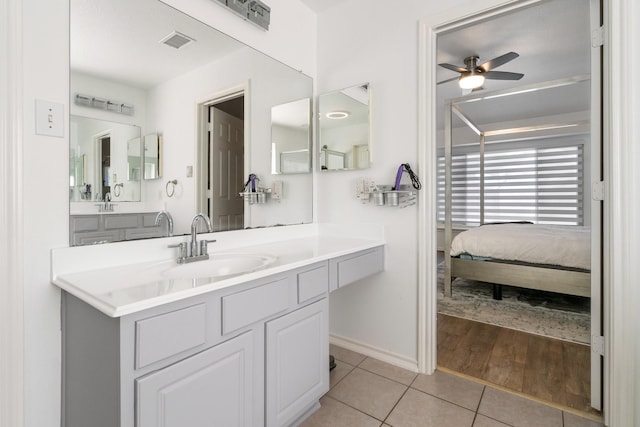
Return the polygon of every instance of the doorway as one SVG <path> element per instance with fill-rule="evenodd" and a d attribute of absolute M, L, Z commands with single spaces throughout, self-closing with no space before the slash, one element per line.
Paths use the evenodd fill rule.
<path fill-rule="evenodd" d="M 224 231 L 244 228 L 245 219 L 244 202 L 240 194 L 243 190 L 243 180 L 245 173 L 245 99 L 244 92 L 240 91 L 214 98 L 200 105 L 200 136 L 199 140 L 200 170 L 198 186 L 199 190 L 199 209 L 209 217 L 214 231 Z"/>
<path fill-rule="evenodd" d="M 601 98 L 600 85 L 600 47 L 591 48 L 591 27 L 600 25 L 600 6 L 598 1 L 591 2 L 581 2 L 581 6 L 586 6 L 586 46 L 591 55 L 580 73 L 591 72 L 591 83 L 590 94 L 596 94 L 589 99 L 591 111 L 587 113 L 590 124 L 589 134 L 591 137 L 587 142 L 586 156 L 583 160 L 585 165 L 584 189 L 582 193 L 584 224 L 591 225 L 591 275 L 592 279 L 591 290 L 591 335 L 602 337 L 601 306 L 601 214 L 601 201 L 592 199 L 591 194 L 593 190 L 597 191 L 598 184 L 601 180 L 601 144 L 599 102 Z M 436 32 L 426 36 L 427 42 L 429 37 L 433 37 L 431 49 L 432 57 L 436 57 L 441 47 L 441 37 L 458 33 L 460 35 L 453 43 L 459 50 L 470 49 L 457 59 L 437 57 L 437 63 L 446 63 L 463 64 L 465 57 L 479 54 L 474 50 L 486 46 L 494 47 L 501 44 L 496 40 L 513 40 L 507 33 L 508 25 L 499 25 L 491 30 L 482 32 L 473 37 L 469 36 L 470 30 L 477 25 L 507 16 L 511 17 L 520 12 L 532 13 L 531 22 L 537 17 L 547 18 L 545 23 L 549 24 L 549 20 L 539 8 L 552 3 L 547 1 L 537 1 L 533 2 L 521 2 L 517 5 L 495 10 L 487 14 L 431 28 Z M 601 355 L 592 353 L 590 379 L 592 384 L 591 397 L 591 406 L 600 409 L 601 393 Z M 426 73 L 437 93 L 442 85 L 434 85 L 443 80 L 434 69 Z M 434 244 L 430 248 L 434 252 L 425 255 L 433 260 L 433 270 L 437 271 L 438 260 L 434 253 L 439 249 L 445 249 Z M 486 54 L 484 60 L 512 50 L 521 50 L 518 48 Z M 435 297 L 432 293 L 433 300 L 429 301 L 428 295 L 425 310 L 429 307 L 436 311 Z M 432 367 L 436 365 L 436 354 L 425 354 L 423 361 L 431 357 Z M 437 212 L 432 212 L 426 215 L 436 224 L 438 216 Z M 514 60 L 512 70 L 505 64 L 504 72 L 519 71 Z M 535 69 L 535 63 L 524 68 L 525 75 Z M 571 13 L 575 15 L 574 2 L 567 2 L 566 7 L 571 8 Z M 431 151 L 434 160 L 439 156 L 435 146 Z M 439 118 L 433 117 L 431 125 L 437 127 Z M 548 25 L 542 25 L 546 32 L 554 32 Z M 432 325 L 435 339 L 435 325 L 437 321 Z M 432 283 L 437 281 L 434 273 Z M 431 209 L 438 205 L 437 200 Z M 455 77 L 451 84 L 456 84 Z M 430 271 L 429 264 L 425 270 Z M 561 67 L 559 63 L 555 63 L 557 67 Z M 433 187 L 438 188 L 435 181 Z M 457 97 L 464 96 L 461 92 Z M 553 114 L 563 114 L 558 111 Z M 524 57 L 524 52 L 519 53 Z M 476 45 L 472 43 L 480 41 Z M 437 323 L 439 329 L 441 323 Z M 589 371 L 588 365 L 585 369 Z"/>
<path fill-rule="evenodd" d="M 96 200 L 106 200 L 111 197 L 111 133 L 106 133 L 96 137 L 95 141 L 96 153 L 99 153 L 96 157 L 95 173 L 96 178 L 93 182 L 100 183 L 98 190 L 97 188 Z"/>

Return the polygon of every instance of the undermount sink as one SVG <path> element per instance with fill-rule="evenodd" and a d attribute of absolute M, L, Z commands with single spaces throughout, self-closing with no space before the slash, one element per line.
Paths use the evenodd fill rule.
<path fill-rule="evenodd" d="M 210 254 L 209 260 L 196 261 L 191 263 L 181 264 L 170 268 L 162 272 L 163 276 L 170 279 L 188 278 L 211 277 L 217 278 L 256 271 L 266 267 L 275 261 L 277 257 L 267 254 L 229 253 L 215 254 Z"/>

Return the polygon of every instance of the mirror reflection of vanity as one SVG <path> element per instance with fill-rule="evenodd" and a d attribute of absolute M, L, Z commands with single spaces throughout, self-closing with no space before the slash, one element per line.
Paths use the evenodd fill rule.
<path fill-rule="evenodd" d="M 175 235 L 190 233 L 191 221 L 202 201 L 224 193 L 231 204 L 241 200 L 244 228 L 306 223 L 312 222 L 312 186 L 309 130 L 312 81 L 309 77 L 156 0 L 70 0 L 70 38 L 71 109 L 69 182 L 71 245 L 163 236 L 167 230 L 154 224 L 154 217 L 160 211 L 167 211 L 172 215 Z M 243 121 L 244 153 L 241 158 L 242 182 L 223 188 L 212 188 L 208 178 L 225 171 L 216 169 L 218 162 L 200 157 L 204 126 L 208 125 L 194 107 L 215 102 L 218 95 L 240 87 L 243 91 L 245 116 Z M 93 141 L 97 132 L 86 138 L 77 132 L 76 117 L 100 121 L 108 128 L 117 124 L 139 129 L 137 135 L 129 138 L 121 146 L 110 140 L 108 173 L 103 167 L 103 177 L 97 177 L 97 163 L 106 159 L 106 154 L 83 147 L 79 140 Z M 235 188 L 241 188 L 249 174 L 256 174 L 262 187 L 271 189 L 276 180 L 280 190 L 279 199 L 268 198 L 266 203 L 255 206 L 242 201 Z M 300 116 L 307 119 L 297 123 L 296 138 L 283 137 L 280 121 L 295 122 Z M 78 93 L 106 102 L 96 106 L 73 102 Z M 110 193 L 112 212 L 99 212 L 106 193 Z M 296 117 L 287 118 L 287 105 L 297 105 Z M 279 158 L 277 167 L 272 164 L 273 158 Z"/>
<path fill-rule="evenodd" d="M 370 146 L 369 142 L 370 128 L 369 106 L 370 102 L 369 84 L 361 84 L 318 96 L 319 120 L 319 161 L 320 169 L 324 171 L 339 170 L 364 169 L 370 167 Z"/>

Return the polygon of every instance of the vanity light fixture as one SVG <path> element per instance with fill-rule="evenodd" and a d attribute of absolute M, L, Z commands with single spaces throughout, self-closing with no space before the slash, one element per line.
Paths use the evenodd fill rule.
<path fill-rule="evenodd" d="M 271 8 L 260 0 L 217 0 L 218 3 L 224 5 L 244 19 L 257 25 L 265 30 L 269 30 Z"/>
<path fill-rule="evenodd" d="M 134 107 L 133 105 L 91 96 L 92 95 L 76 94 L 75 97 L 75 104 L 81 106 L 105 110 L 112 112 L 128 115 L 133 115 L 134 111 Z"/>
<path fill-rule="evenodd" d="M 174 31 L 168 35 L 159 41 L 159 42 L 176 49 L 179 49 L 190 43 L 197 41 L 196 40 L 186 35 L 176 31 Z"/>
<path fill-rule="evenodd" d="M 330 119 L 344 119 L 350 116 L 350 113 L 347 111 L 333 111 L 326 113 L 326 117 Z"/>

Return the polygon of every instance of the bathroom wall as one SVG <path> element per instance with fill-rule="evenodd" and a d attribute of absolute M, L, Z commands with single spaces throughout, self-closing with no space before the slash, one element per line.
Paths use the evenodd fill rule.
<path fill-rule="evenodd" d="M 386 269 L 384 273 L 333 293 L 330 302 L 330 329 L 332 334 L 382 353 L 399 363 L 416 366 L 417 354 L 417 317 L 418 267 L 418 205 L 401 209 L 360 203 L 353 195 L 358 178 L 370 177 L 378 184 L 392 184 L 399 164 L 408 162 L 414 171 L 419 172 L 425 166 L 418 163 L 418 62 L 418 20 L 441 15 L 453 18 L 470 14 L 501 3 L 494 0 L 462 0 L 443 2 L 403 2 L 401 8 L 397 3 L 385 1 L 350 0 L 318 15 L 318 94 L 326 93 L 345 87 L 368 82 L 371 93 L 371 169 L 343 172 L 321 172 L 318 177 L 318 222 L 377 222 L 385 225 L 386 251 Z M 424 189 L 418 197 L 425 197 Z M 405 174 L 404 183 L 409 183 Z"/>
<path fill-rule="evenodd" d="M 68 246 L 68 117 L 70 109 L 69 99 L 68 0 L 13 0 L 22 10 L 22 101 L 23 109 L 22 138 L 24 187 L 20 190 L 24 201 L 23 271 L 24 283 L 24 376 L 25 427 L 59 427 L 61 398 L 60 291 L 50 283 L 50 248 Z M 272 23 L 273 31 L 265 32 L 235 16 L 209 0 L 172 1 L 185 8 L 195 5 L 201 8 L 203 16 L 210 15 L 212 22 L 224 24 L 222 30 L 243 41 L 260 40 L 260 49 L 281 60 L 292 59 L 291 64 L 311 74 L 315 69 L 315 15 L 296 0 L 269 0 L 269 5 L 278 11 Z M 36 98 L 64 104 L 65 130 L 63 138 L 36 135 L 34 114 Z"/>

